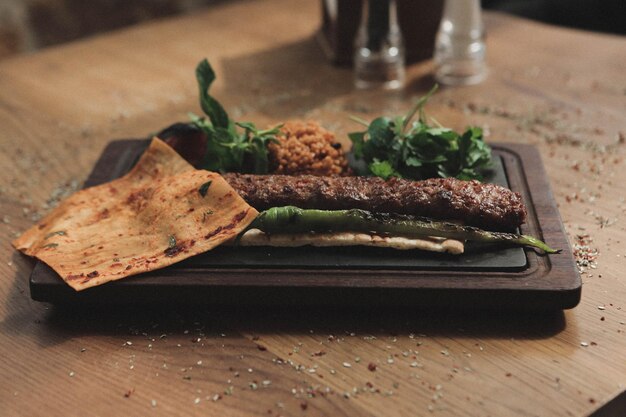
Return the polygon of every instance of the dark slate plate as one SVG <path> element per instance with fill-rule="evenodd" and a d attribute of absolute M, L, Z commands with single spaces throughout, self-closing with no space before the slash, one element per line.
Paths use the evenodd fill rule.
<path fill-rule="evenodd" d="M 500 249 L 487 252 L 467 253 L 460 256 L 424 252 L 416 250 L 404 251 L 382 248 L 360 247 L 344 247 L 328 248 L 308 247 L 286 248 L 258 247 L 219 247 L 212 251 L 192 258 L 184 262 L 185 267 L 238 267 L 245 266 L 251 268 L 290 268 L 297 267 L 316 269 L 342 268 L 347 269 L 410 269 L 489 270 L 510 271 L 523 270 L 527 265 L 527 260 L 523 249 L 518 247 Z M 494 157 L 494 165 L 486 180 L 509 188 L 501 156 Z"/>

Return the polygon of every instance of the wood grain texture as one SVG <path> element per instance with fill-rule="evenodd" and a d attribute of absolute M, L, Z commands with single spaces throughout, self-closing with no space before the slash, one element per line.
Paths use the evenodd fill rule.
<path fill-rule="evenodd" d="M 585 416 L 623 389 L 626 382 L 626 313 L 624 201 L 625 191 L 624 154 L 626 101 L 624 97 L 625 39 L 555 28 L 497 14 L 487 14 L 490 77 L 480 86 L 444 89 L 430 102 L 428 111 L 442 123 L 460 129 L 471 123 L 486 127 L 488 140 L 535 144 L 539 149 L 570 240 L 598 251 L 597 261 L 584 268 L 582 303 L 573 310 L 557 314 L 449 313 L 434 311 L 320 310 L 285 311 L 115 308 L 86 311 L 56 308 L 29 300 L 27 281 L 34 262 L 14 252 L 9 241 L 66 192 L 79 187 L 110 138 L 143 137 L 198 110 L 193 68 L 206 55 L 218 70 L 215 93 L 235 118 L 269 124 L 292 118 L 315 118 L 342 137 L 356 127 L 347 118 L 351 113 L 363 117 L 402 112 L 432 85 L 430 61 L 408 67 L 409 87 L 398 95 L 352 91 L 350 70 L 330 67 L 313 39 L 319 23 L 319 3 L 314 1 L 269 0 L 234 2 L 196 15 L 154 23 L 0 62 L 0 209 L 1 221 L 0 304 L 0 410 L 8 416 L 141 415 L 327 415 L 556 416 Z"/>

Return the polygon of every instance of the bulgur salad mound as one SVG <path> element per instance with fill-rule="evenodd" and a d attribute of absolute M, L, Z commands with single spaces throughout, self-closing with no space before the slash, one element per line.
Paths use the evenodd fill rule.
<path fill-rule="evenodd" d="M 337 142 L 334 134 L 313 121 L 290 121 L 284 123 L 276 137 L 277 141 L 268 144 L 270 167 L 270 172 L 275 174 L 298 175 L 308 174 L 322 176 L 349 175 L 348 161 L 342 149 L 342 144 Z"/>

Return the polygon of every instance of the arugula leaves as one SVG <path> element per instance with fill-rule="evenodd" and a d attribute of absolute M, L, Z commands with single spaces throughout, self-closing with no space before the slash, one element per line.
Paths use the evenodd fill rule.
<path fill-rule="evenodd" d="M 196 66 L 196 77 L 199 89 L 200 105 L 207 118 L 189 114 L 192 123 L 204 132 L 207 136 L 207 150 L 200 167 L 208 170 L 223 172 L 237 172 L 263 174 L 268 173 L 269 167 L 267 146 L 268 142 L 278 142 L 276 137 L 282 124 L 268 130 L 260 130 L 251 122 L 235 122 L 229 118 L 227 113 L 219 102 L 209 94 L 210 87 L 216 78 L 215 73 L 206 58 Z M 238 128 L 243 129 L 242 133 Z"/>
<path fill-rule="evenodd" d="M 440 126 L 435 127 L 428 125 L 424 107 L 430 97 L 437 89 L 436 84 L 428 94 L 418 100 L 414 106 L 406 115 L 393 118 L 379 116 L 370 123 L 354 118 L 358 122 L 367 126 L 365 131 L 349 133 L 349 137 L 353 145 L 353 152 L 356 160 L 365 162 L 367 166 L 366 172 L 359 172 L 358 166 L 353 169 L 363 175 L 374 175 L 386 179 L 392 176 L 417 180 L 438 177 L 454 177 L 465 180 L 474 179 L 482 180 L 484 170 L 491 166 L 491 149 L 484 141 L 481 128 L 471 127 L 461 134 Z M 415 114 L 419 114 L 418 121 L 411 122 Z"/>

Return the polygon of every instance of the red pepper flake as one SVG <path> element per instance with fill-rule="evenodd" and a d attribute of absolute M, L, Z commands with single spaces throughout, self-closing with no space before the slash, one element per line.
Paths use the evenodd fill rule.
<path fill-rule="evenodd" d="M 231 219 L 229 224 L 223 227 L 221 225 L 214 230 L 206 235 L 205 234 L 205 239 L 209 239 L 221 233 L 226 232 L 234 228 L 245 218 L 249 211 L 249 208 L 238 213 Z"/>
<path fill-rule="evenodd" d="M 83 278 L 85 276 L 82 272 L 81 274 L 70 274 L 66 276 L 66 280 L 75 280 Z"/>
<path fill-rule="evenodd" d="M 257 345 L 258 350 L 262 351 L 266 351 L 268 349 L 265 346 L 261 345 Z"/>
<path fill-rule="evenodd" d="M 326 352 L 322 350 L 316 352 L 314 352 L 310 355 L 320 357 L 326 355 Z"/>
<path fill-rule="evenodd" d="M 218 234 L 221 232 L 222 232 L 223 228 L 222 226 L 218 226 L 216 229 L 206 235 L 205 234 L 205 239 L 209 239 Z"/>
<path fill-rule="evenodd" d="M 99 272 L 95 270 L 96 271 L 93 271 L 88 274 L 87 273 L 87 278 L 94 278 L 98 276 L 99 276 Z"/>
<path fill-rule="evenodd" d="M 307 409 L 308 407 L 308 403 L 305 401 L 303 401 L 300 403 L 300 407 L 303 411 Z"/>
<path fill-rule="evenodd" d="M 164 254 L 168 257 L 173 257 L 177 255 L 185 249 L 185 245 L 175 245 L 177 246 L 169 247 L 164 250 Z"/>
<path fill-rule="evenodd" d="M 128 398 L 134 393 L 135 389 L 133 388 L 131 389 L 130 389 L 124 393 L 124 397 L 127 398 Z"/>
<path fill-rule="evenodd" d="M 369 363 L 368 366 L 368 370 L 372 372 L 376 371 L 377 369 L 377 365 L 373 363 Z"/>

